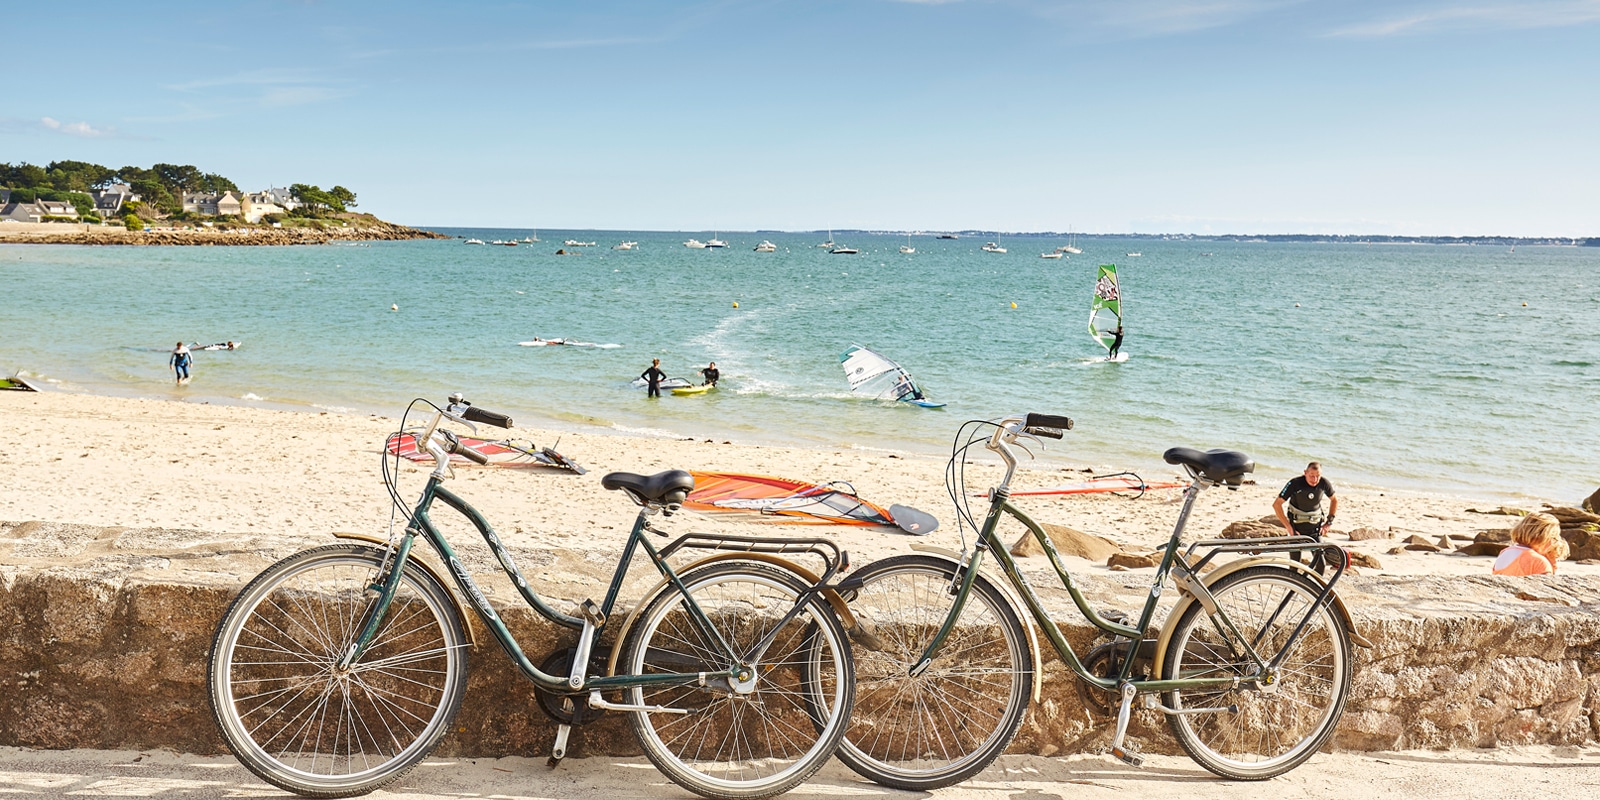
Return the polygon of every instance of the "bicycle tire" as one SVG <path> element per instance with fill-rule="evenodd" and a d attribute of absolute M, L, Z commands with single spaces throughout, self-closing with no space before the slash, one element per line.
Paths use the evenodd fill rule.
<path fill-rule="evenodd" d="M 214 636 L 208 667 L 208 692 L 215 722 L 232 752 L 246 768 L 270 784 L 306 797 L 329 798 L 366 794 L 397 779 L 428 755 L 447 731 L 462 703 L 467 680 L 466 637 L 448 590 L 415 564 L 407 564 L 395 597 L 370 647 L 352 668 L 341 672 L 334 667 L 356 636 L 370 601 L 366 594 L 385 559 L 384 550 L 363 545 L 345 544 L 313 548 L 279 561 L 252 579 L 231 603 Z"/>
<path fill-rule="evenodd" d="M 924 792 L 959 783 L 981 772 L 1005 751 L 1017 733 L 1031 698 L 1034 664 L 1025 629 L 1008 599 L 984 575 L 978 574 L 961 616 L 931 667 L 917 677 L 908 674 L 946 618 L 954 597 L 947 592 L 958 567 L 948 560 L 924 555 L 905 555 L 877 561 L 861 569 L 857 576 L 864 585 L 850 601 L 852 612 L 885 646 L 876 652 L 856 647 L 856 706 L 837 756 L 856 773 L 883 786 Z"/>
<path fill-rule="evenodd" d="M 827 603 L 814 594 L 782 629 L 755 670 L 757 686 L 748 694 L 738 694 L 726 680 L 702 680 L 699 685 L 632 687 L 626 693 L 631 703 L 683 710 L 689 714 L 639 711 L 630 713 L 630 725 L 651 762 L 672 781 L 701 796 L 723 800 L 752 800 L 780 794 L 805 781 L 831 758 L 848 722 L 854 689 L 850 646 L 843 628 Z M 688 592 L 729 646 L 741 652 L 764 637 L 796 603 L 809 584 L 792 573 L 763 564 L 724 561 L 680 576 Z M 624 661 L 630 674 L 724 672 L 731 667 L 687 614 L 685 595 L 668 589 L 649 601 L 628 634 Z M 804 677 L 819 674 L 811 661 L 824 652 L 821 684 L 804 683 Z M 828 697 L 824 702 L 804 695 L 819 690 Z M 819 706 L 828 710 L 818 717 L 811 713 Z"/>
<path fill-rule="evenodd" d="M 1168 715 L 1169 726 L 1181 747 L 1198 764 L 1217 775 L 1238 780 L 1263 780 L 1289 772 L 1315 754 L 1331 737 L 1341 717 L 1350 686 L 1353 654 L 1344 622 L 1328 602 L 1312 611 L 1305 628 L 1279 667 L 1277 680 L 1268 690 L 1254 685 L 1163 693 L 1166 706 L 1175 709 L 1236 706 L 1239 711 Z M 1263 564 L 1238 571 L 1217 581 L 1209 590 L 1242 636 L 1250 638 L 1261 657 L 1270 661 L 1311 608 L 1322 587 L 1297 570 Z M 1253 668 L 1222 631 L 1223 626 L 1195 602 L 1180 616 L 1163 660 L 1162 674 L 1170 678 L 1249 674 Z"/>

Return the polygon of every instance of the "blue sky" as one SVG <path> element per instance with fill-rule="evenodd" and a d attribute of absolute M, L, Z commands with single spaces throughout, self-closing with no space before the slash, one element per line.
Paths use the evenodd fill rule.
<path fill-rule="evenodd" d="M 1600 235 L 1600 0 L 1417 0 L 1306 2 L 1279 0 L 929 0 L 726 0 L 722 2 L 382 3 L 338 2 L 10 4 L 0 22 L 9 70 L 0 98 L 0 161 L 88 160 L 109 166 L 191 163 L 252 188 L 298 182 L 353 188 L 363 209 L 406 224 L 681 230 L 869 228 L 1197 232 Z"/>

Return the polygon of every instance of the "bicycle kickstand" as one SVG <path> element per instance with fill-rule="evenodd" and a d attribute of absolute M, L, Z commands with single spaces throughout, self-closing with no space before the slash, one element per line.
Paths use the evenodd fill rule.
<path fill-rule="evenodd" d="M 1142 766 L 1144 759 L 1140 756 L 1125 749 L 1123 743 L 1131 716 L 1131 706 L 1137 694 L 1136 687 L 1132 683 L 1124 682 L 1120 688 L 1120 705 L 1115 733 L 1110 750 L 1111 754 L 1126 763 L 1133 766 Z"/>

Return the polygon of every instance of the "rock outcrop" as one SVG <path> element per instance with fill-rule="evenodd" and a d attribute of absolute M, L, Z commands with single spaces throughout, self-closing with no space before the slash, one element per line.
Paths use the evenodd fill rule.
<path fill-rule="evenodd" d="M 333 539 L 0 522 L 0 746 L 129 749 L 164 747 L 195 753 L 222 753 L 205 695 L 206 661 L 215 625 L 242 584 L 277 558 Z M 1368 750 L 1473 747 L 1536 743 L 1574 745 L 1600 740 L 1600 579 L 1569 576 L 1440 578 L 1349 574 L 1339 588 L 1373 650 L 1356 650 L 1351 694 L 1334 746 Z M 467 702 L 438 752 L 457 756 L 546 756 L 556 727 L 537 710 L 533 690 L 475 620 Z M 1025 753 L 1079 752 L 1108 744 L 1115 721 L 1085 708 L 1073 677 L 1056 657 L 1047 654 L 1040 667 L 1044 692 L 1027 717 L 1011 751 Z M 535 662 L 570 638 L 516 602 L 514 590 L 490 594 Z M 1092 604 L 1105 609 L 1126 609 L 1149 589 L 1147 574 L 1104 573 L 1073 576 Z M 574 754 L 625 754 L 636 749 L 622 717 L 613 714 L 574 731 Z M 1066 592 L 1035 585 L 1063 633 L 1081 653 L 1098 641 L 1098 631 L 1082 621 Z M 1137 747 L 1153 752 L 1177 752 L 1160 712 L 1138 710 L 1130 733 Z M 518 552 L 519 563 L 539 564 L 579 573 L 609 570 L 609 559 L 569 558 L 569 551 Z"/>
<path fill-rule="evenodd" d="M 58 232 L 39 231 L 11 232 L 0 226 L 0 243 L 31 244 L 182 246 L 274 246 L 324 244 L 332 242 L 425 239 L 447 239 L 452 237 L 433 232 L 394 224 L 370 218 L 364 218 L 346 227 L 335 225 L 323 228 L 299 227 L 274 228 L 264 227 L 229 230 L 212 229 L 132 231 L 113 226 L 62 226 L 69 229 Z"/>
<path fill-rule="evenodd" d="M 1108 539 L 1064 526 L 1051 524 L 1040 524 L 1059 555 L 1080 557 L 1096 562 L 1100 562 L 1122 551 L 1121 547 Z M 1042 555 L 1044 551 L 1031 531 L 1025 531 L 1010 550 L 1012 555 L 1019 557 Z"/>

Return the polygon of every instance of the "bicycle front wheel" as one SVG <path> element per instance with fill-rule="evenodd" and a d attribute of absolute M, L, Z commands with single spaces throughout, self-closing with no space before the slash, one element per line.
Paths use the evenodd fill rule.
<path fill-rule="evenodd" d="M 1169 716 L 1169 724 L 1181 747 L 1200 765 L 1219 776 L 1242 780 L 1261 780 L 1284 774 L 1305 762 L 1330 739 L 1342 714 L 1351 681 L 1352 655 L 1347 629 L 1330 604 L 1315 604 L 1321 587 L 1304 575 L 1284 567 L 1266 565 L 1247 568 L 1223 578 L 1210 588 L 1220 613 L 1208 614 L 1200 603 L 1190 605 L 1179 619 L 1165 654 L 1162 674 L 1168 678 L 1244 677 L 1256 671 L 1240 644 L 1240 637 L 1268 662 L 1287 647 L 1271 685 L 1250 682 L 1230 687 L 1165 692 L 1165 704 L 1174 709 L 1235 708 Z M 1307 622 L 1298 639 L 1289 640 L 1303 618 Z"/>
<path fill-rule="evenodd" d="M 868 565 L 857 574 L 863 585 L 850 602 L 852 613 L 883 645 L 878 651 L 856 647 L 856 706 L 838 757 L 859 774 L 879 784 L 901 789 L 926 791 L 958 783 L 982 771 L 1006 750 L 1016 733 L 1029 703 L 1034 665 L 1025 630 L 1008 600 L 982 575 L 976 576 L 969 596 L 939 654 L 922 674 L 909 674 L 947 618 L 955 599 L 949 592 L 957 566 L 946 559 L 920 555 L 892 557 Z"/>
<path fill-rule="evenodd" d="M 672 781 L 707 798 L 766 798 L 789 790 L 817 771 L 834 752 L 849 718 L 854 692 L 851 655 L 843 628 L 827 603 L 814 595 L 800 602 L 808 584 L 792 574 L 763 564 L 721 562 L 680 576 L 688 595 L 669 589 L 648 602 L 630 632 L 624 661 L 632 675 L 672 673 L 701 675 L 692 685 L 638 686 L 627 691 L 632 704 L 662 707 L 662 711 L 632 713 L 630 723 L 649 759 Z M 748 663 L 732 663 L 718 642 L 719 638 Z M 771 636 L 771 644 L 759 658 L 748 658 L 756 645 Z M 747 681 L 729 680 L 727 672 L 749 667 Z M 711 631 L 693 616 L 695 606 L 704 613 Z M 785 619 L 797 606 L 800 613 Z"/>
<path fill-rule="evenodd" d="M 447 589 L 419 567 L 407 564 L 395 597 L 368 650 L 357 663 L 342 671 L 336 666 L 357 636 L 373 600 L 367 595 L 384 561 L 384 551 L 363 545 L 335 545 L 305 551 L 274 564 L 249 583 L 230 606 L 216 631 L 209 662 L 208 687 L 215 719 L 232 752 L 250 770 L 268 783 L 307 797 L 331 798 L 365 794 L 398 778 L 427 755 L 444 735 L 460 706 L 466 684 L 465 635 Z"/>

